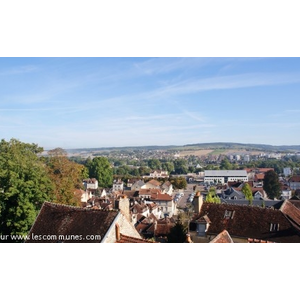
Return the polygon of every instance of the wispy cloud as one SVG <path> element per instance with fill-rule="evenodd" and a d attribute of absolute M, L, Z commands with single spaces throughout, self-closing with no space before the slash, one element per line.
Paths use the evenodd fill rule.
<path fill-rule="evenodd" d="M 300 82 L 300 73 L 284 73 L 280 74 L 266 73 L 249 73 L 245 74 L 226 76 L 221 76 L 206 78 L 195 78 L 182 81 L 175 84 L 164 87 L 156 90 L 149 94 L 150 98 L 160 97 L 183 94 L 189 94 L 204 91 L 221 90 L 234 89 L 254 87 L 280 85 L 291 84 Z"/>
<path fill-rule="evenodd" d="M 38 71 L 40 69 L 36 66 L 32 65 L 24 65 L 26 66 L 21 66 L 15 67 L 8 69 L 0 70 L 0 76 L 20 75 L 21 74 L 30 73 Z"/>

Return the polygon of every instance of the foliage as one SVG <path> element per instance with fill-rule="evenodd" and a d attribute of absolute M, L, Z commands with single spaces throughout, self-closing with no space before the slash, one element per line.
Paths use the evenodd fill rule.
<path fill-rule="evenodd" d="M 269 171 L 265 174 L 264 183 L 264 189 L 270 199 L 277 199 L 280 197 L 281 193 L 281 188 L 278 174 L 274 171 Z"/>
<path fill-rule="evenodd" d="M 186 240 L 186 236 L 187 232 L 186 228 L 183 224 L 179 223 L 175 223 L 177 224 L 171 229 L 169 234 L 167 235 L 168 243 L 184 243 Z"/>
<path fill-rule="evenodd" d="M 80 199 L 81 197 L 79 193 L 76 193 L 76 190 L 83 188 L 82 181 L 86 176 L 86 167 L 75 162 L 68 160 L 67 154 L 64 150 L 60 148 L 52 149 L 48 153 L 50 157 L 47 161 L 47 167 L 49 176 L 54 186 L 54 191 L 55 197 L 54 201 L 57 203 L 76 206 L 80 206 Z"/>
<path fill-rule="evenodd" d="M 187 174 L 188 172 L 188 164 L 187 160 L 183 159 L 176 159 L 174 162 L 175 175 L 176 174 Z"/>
<path fill-rule="evenodd" d="M 187 182 L 185 178 L 183 177 L 174 177 L 176 178 L 171 178 L 170 181 L 172 184 L 175 190 L 176 189 L 186 189 L 187 187 Z"/>
<path fill-rule="evenodd" d="M 160 170 L 162 166 L 161 167 L 161 162 L 157 159 L 149 159 L 148 161 L 148 165 L 150 169 L 155 170 Z"/>
<path fill-rule="evenodd" d="M 213 187 L 211 187 L 206 197 L 206 202 L 208 203 L 212 203 L 221 204 L 221 201 L 216 192 L 216 189 Z"/>
<path fill-rule="evenodd" d="M 233 166 L 232 165 L 227 158 L 225 158 L 221 161 L 220 168 L 222 170 L 232 170 Z"/>
<path fill-rule="evenodd" d="M 104 188 L 111 187 L 113 182 L 113 170 L 107 158 L 103 157 L 95 157 L 88 166 L 90 179 L 91 178 L 96 178 L 98 181 L 100 187 Z"/>
<path fill-rule="evenodd" d="M 44 201 L 52 201 L 52 185 L 42 161 L 38 155 L 44 150 L 35 144 L 24 143 L 12 138 L 9 142 L 1 139 L 0 146 L 0 185 L 1 189 L 0 196 L 0 235 L 24 235 L 28 233 Z"/>
<path fill-rule="evenodd" d="M 245 184 L 244 185 L 242 189 L 243 194 L 244 192 L 245 198 L 249 201 L 249 205 L 252 205 L 253 203 L 254 198 L 252 192 L 250 185 L 247 183 Z"/>

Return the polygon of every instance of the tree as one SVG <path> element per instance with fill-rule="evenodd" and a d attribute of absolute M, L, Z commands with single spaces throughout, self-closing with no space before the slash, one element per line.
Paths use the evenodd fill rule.
<path fill-rule="evenodd" d="M 160 170 L 161 168 L 161 162 L 157 159 L 149 159 L 148 162 L 149 169 L 150 168 L 153 170 Z"/>
<path fill-rule="evenodd" d="M 187 187 L 187 182 L 185 178 L 183 177 L 177 177 L 175 178 L 171 178 L 170 181 L 175 189 L 186 189 Z"/>
<path fill-rule="evenodd" d="M 232 165 L 227 158 L 225 158 L 221 161 L 220 168 L 222 170 L 230 170 L 232 169 Z"/>
<path fill-rule="evenodd" d="M 48 176 L 44 164 L 38 155 L 44 149 L 35 144 L 23 143 L 13 138 L 9 142 L 1 139 L 0 146 L 0 233 L 2 236 L 7 235 L 24 235 L 28 233 L 44 201 L 52 201 L 53 197 L 53 188 L 50 180 Z"/>
<path fill-rule="evenodd" d="M 186 160 L 182 159 L 176 159 L 174 162 L 175 173 L 178 174 L 187 174 L 188 172 L 188 165 Z"/>
<path fill-rule="evenodd" d="M 164 162 L 162 165 L 162 169 L 168 171 L 169 175 L 170 174 L 174 171 L 174 163 L 172 162 Z"/>
<path fill-rule="evenodd" d="M 208 194 L 207 194 L 206 198 L 206 202 L 208 203 L 212 203 L 221 204 L 221 200 L 220 199 L 217 195 L 216 193 L 216 189 L 213 187 L 211 187 Z"/>
<path fill-rule="evenodd" d="M 186 240 L 186 236 L 187 232 L 186 228 L 183 224 L 179 223 L 175 223 L 177 224 L 171 229 L 169 234 L 167 235 L 168 243 L 184 243 Z"/>
<path fill-rule="evenodd" d="M 113 170 L 107 158 L 103 157 L 97 157 L 92 160 L 92 161 L 89 166 L 89 174 L 91 178 L 95 178 L 98 180 L 99 186 L 104 188 L 111 187 L 113 182 Z"/>
<path fill-rule="evenodd" d="M 253 203 L 253 199 L 254 199 L 250 185 L 247 183 L 245 184 L 244 185 L 242 189 L 243 194 L 244 192 L 245 198 L 249 201 L 249 205 L 252 205 Z"/>
<path fill-rule="evenodd" d="M 80 206 L 80 194 L 76 193 L 77 189 L 83 188 L 82 182 L 85 177 L 86 179 L 86 167 L 84 166 L 69 160 L 67 154 L 64 149 L 59 148 L 48 151 L 49 158 L 47 161 L 47 167 L 49 176 L 53 182 L 54 188 L 55 199 L 53 200 L 57 203 L 76 206 Z"/>
<path fill-rule="evenodd" d="M 270 199 L 277 199 L 280 197 L 281 193 L 281 188 L 278 174 L 274 171 L 271 170 L 265 173 L 265 177 L 263 183 L 264 189 Z"/>

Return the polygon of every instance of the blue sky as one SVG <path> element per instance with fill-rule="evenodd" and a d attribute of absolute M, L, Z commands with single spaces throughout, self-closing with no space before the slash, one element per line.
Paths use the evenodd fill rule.
<path fill-rule="evenodd" d="M 2 58 L 0 60 L 0 137 L 6 139 L 16 138 L 24 142 L 36 143 L 48 150 L 59 146 L 66 149 L 75 148 L 118 146 L 167 145 L 181 145 L 194 143 L 211 142 L 261 143 L 275 145 L 300 144 L 298 132 L 300 132 L 300 58 L 224 58 L 220 57 L 214 58 L 176 58 L 172 57 L 152 58 L 133 57 L 123 58 L 59 58 L 55 57 L 43 58 Z"/>

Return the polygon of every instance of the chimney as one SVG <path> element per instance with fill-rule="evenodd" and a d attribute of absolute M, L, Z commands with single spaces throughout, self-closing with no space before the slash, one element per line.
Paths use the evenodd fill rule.
<path fill-rule="evenodd" d="M 199 214 L 201 210 L 203 203 L 203 195 L 198 191 L 195 196 L 194 199 L 194 205 L 195 213 Z"/>
<path fill-rule="evenodd" d="M 121 239 L 120 227 L 117 223 L 115 226 L 116 240 L 116 241 L 120 241 Z"/>

